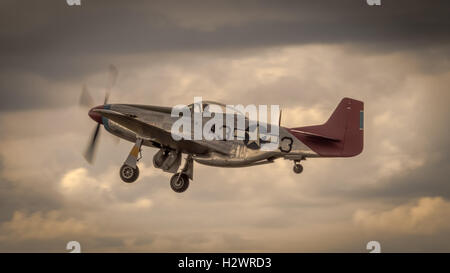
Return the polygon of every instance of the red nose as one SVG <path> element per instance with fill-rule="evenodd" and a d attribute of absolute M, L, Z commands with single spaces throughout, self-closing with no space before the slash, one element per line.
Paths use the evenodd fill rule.
<path fill-rule="evenodd" d="M 93 111 L 93 110 L 98 109 L 102 109 L 105 107 L 102 105 L 94 107 L 88 112 L 89 117 L 98 123 L 102 124 L 102 116 L 98 113 Z"/>

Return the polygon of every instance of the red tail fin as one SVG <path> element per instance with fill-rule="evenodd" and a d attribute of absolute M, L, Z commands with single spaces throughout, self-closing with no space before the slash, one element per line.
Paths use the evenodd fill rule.
<path fill-rule="evenodd" d="M 321 156 L 326 157 L 348 157 L 355 156 L 361 153 L 363 149 L 363 102 L 349 98 L 343 98 L 327 122 L 321 125 L 294 128 L 288 129 L 292 134 L 310 148 Z"/>

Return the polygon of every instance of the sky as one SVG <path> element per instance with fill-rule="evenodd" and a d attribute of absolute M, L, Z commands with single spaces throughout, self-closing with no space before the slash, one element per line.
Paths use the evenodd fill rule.
<path fill-rule="evenodd" d="M 367 241 L 380 241 L 382 252 L 450 252 L 450 175 L 449 152 L 450 21 L 448 1 L 382 1 L 382 6 L 368 6 L 364 0 L 329 1 L 141 1 L 81 0 L 81 6 L 68 6 L 64 0 L 33 1 L 3 0 L 0 8 L 0 252 L 66 252 L 67 241 L 79 241 L 83 252 L 366 252 Z M 172 106 L 192 103 L 194 96 L 230 104 L 278 104 L 283 110 L 282 125 L 288 127 L 322 124 L 344 96 L 365 102 L 365 137 L 363 154 L 353 158 L 309 159 L 303 163 L 304 171 L 299 175 L 292 172 L 292 162 L 280 159 L 273 164 L 247 168 L 225 169 L 194 164 L 194 180 L 185 194 L 177 194 L 169 188 L 169 174 L 152 167 L 153 149 L 144 147 L 140 179 L 131 185 L 119 179 L 119 169 L 133 144 L 122 140 L 118 142 L 105 131 L 101 132 L 95 164 L 87 164 L 82 155 L 95 124 L 78 104 L 83 84 L 87 86 L 95 101 L 102 104 L 111 63 L 119 70 L 117 83 L 111 91 L 110 102 Z"/>

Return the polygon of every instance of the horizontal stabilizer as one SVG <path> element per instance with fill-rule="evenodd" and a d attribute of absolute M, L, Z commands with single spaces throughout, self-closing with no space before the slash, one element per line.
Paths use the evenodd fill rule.
<path fill-rule="evenodd" d="M 326 140 L 338 142 L 342 140 L 337 138 L 326 136 L 323 135 L 310 132 L 297 130 L 293 129 L 290 129 L 289 131 L 297 133 L 303 135 L 307 137 L 311 137 Z"/>

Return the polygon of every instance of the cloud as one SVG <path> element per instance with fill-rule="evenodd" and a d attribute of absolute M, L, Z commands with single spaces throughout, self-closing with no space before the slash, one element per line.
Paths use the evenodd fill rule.
<path fill-rule="evenodd" d="M 110 63 L 114 63 L 125 69 L 131 61 L 146 66 L 157 66 L 171 58 L 178 58 L 178 54 L 214 53 L 220 56 L 231 54 L 261 55 L 256 50 L 288 46 L 321 45 L 351 45 L 352 54 L 362 53 L 367 55 L 405 51 L 434 60 L 426 63 L 427 70 L 439 70 L 448 67 L 448 62 L 442 62 L 442 56 L 448 56 L 448 40 L 447 30 L 450 24 L 446 11 L 447 1 L 390 1 L 383 4 L 383 8 L 370 7 L 362 1 L 331 1 L 216 1 L 191 1 L 187 4 L 179 1 L 160 1 L 128 3 L 125 10 L 122 1 L 96 1 L 78 8 L 68 7 L 64 1 L 59 2 L 31 3 L 27 1 L 3 1 L 0 16 L 0 52 L 2 59 L 0 66 L 1 76 L 0 111 L 10 110 L 65 106 L 76 101 L 83 83 L 89 76 L 101 74 Z M 269 70 L 259 66 L 258 74 L 268 83 L 276 77 L 281 77 L 286 69 Z M 286 76 L 285 85 L 292 84 Z M 139 61 L 144 54 L 148 59 Z"/>
<path fill-rule="evenodd" d="M 356 211 L 353 217 L 354 222 L 366 230 L 390 233 L 405 234 L 432 234 L 443 231 L 447 231 L 450 227 L 450 202 L 440 197 L 423 197 L 417 201 L 405 204 L 383 211 L 374 211 L 360 210 Z"/>
<path fill-rule="evenodd" d="M 79 9 L 70 8 L 64 2 L 58 3 L 51 2 L 36 4 L 25 1 L 8 1 L 3 3 L 2 18 L 5 22 L 11 21 L 11 13 L 18 17 L 13 24 L 2 24 L 2 51 L 35 53 L 52 51 L 58 54 L 71 50 L 76 57 L 83 53 L 117 53 L 125 51 L 132 53 L 138 52 L 188 49 L 235 48 L 270 46 L 286 44 L 330 43 L 347 41 L 371 43 L 410 45 L 413 40 L 415 45 L 432 44 L 441 41 L 449 42 L 445 34 L 449 21 L 444 8 L 449 4 L 445 1 L 435 1 L 426 4 L 421 1 L 407 0 L 383 3 L 384 8 L 380 9 L 370 7 L 364 3 L 347 0 L 337 3 L 333 1 L 317 1 L 313 3 L 308 1 L 223 1 L 192 1 L 188 4 L 177 1 L 159 1 L 132 3 L 127 4 L 127 9 L 123 9 L 123 3 L 119 1 L 98 1 L 84 5 Z M 30 41 L 36 42 L 32 47 Z M 56 21 L 59 25 L 53 26 Z"/>
<path fill-rule="evenodd" d="M 364 251 L 367 242 L 390 233 L 389 244 L 383 243 L 383 251 L 401 251 L 413 247 L 419 251 L 449 250 L 447 224 L 443 220 L 450 196 L 449 171 L 449 106 L 448 17 L 444 6 L 438 9 L 423 1 L 389 1 L 380 9 L 366 6 L 364 1 L 315 2 L 289 1 L 218 1 L 129 3 L 124 10 L 121 1 L 90 2 L 79 9 L 69 8 L 63 0 L 56 3 L 4 1 L 0 10 L 0 53 L 2 57 L 0 86 L 0 168 L 0 251 L 64 251 L 67 241 L 79 239 L 85 251 Z M 301 176 L 292 173 L 292 162 L 281 160 L 269 165 L 238 169 L 224 169 L 195 165 L 194 178 L 188 191 L 182 194 L 172 192 L 168 183 L 170 175 L 153 168 L 151 162 L 155 149 L 145 147 L 139 164 L 141 175 L 136 183 L 124 184 L 117 173 L 133 144 L 125 141 L 114 144 L 102 129 L 95 165 L 87 165 L 81 154 L 95 125 L 87 115 L 87 110 L 76 106 L 81 87 L 85 82 L 98 104 L 102 102 L 107 79 L 107 67 L 111 62 L 119 67 L 119 77 L 110 97 L 111 103 L 137 103 L 166 106 L 192 102 L 193 96 L 234 104 L 279 104 L 283 109 L 282 124 L 289 127 L 318 124 L 326 120 L 342 97 L 349 96 L 365 101 L 365 151 L 357 158 L 311 159 L 303 162 L 305 169 Z M 57 232 L 52 234 L 49 225 L 55 225 Z"/>
<path fill-rule="evenodd" d="M 96 210 L 126 211 L 131 212 L 137 210 L 152 208 L 153 202 L 150 198 L 142 197 L 136 197 L 135 199 L 131 200 L 125 196 L 121 196 L 117 194 L 117 189 L 120 185 L 115 174 L 108 171 L 106 173 L 96 177 L 90 176 L 86 168 L 79 168 L 67 171 L 63 176 L 59 184 L 60 191 L 68 202 L 65 206 L 74 206 L 78 205 L 83 207 L 87 205 L 90 208 L 95 207 Z M 146 167 L 145 165 L 141 164 L 140 167 L 142 176 L 140 177 L 143 179 L 147 179 L 155 175 L 155 171 Z"/>
<path fill-rule="evenodd" d="M 60 237 L 66 235 L 79 236 L 89 231 L 88 230 L 87 225 L 73 218 L 67 218 L 63 217 L 62 213 L 58 211 L 50 211 L 47 213 L 38 212 L 30 214 L 18 211 L 15 211 L 11 220 L 2 224 L 1 228 L 3 236 L 2 235 L 1 240 L 5 240 L 4 236 L 12 237 L 15 240 L 21 240 L 34 239 L 45 240 Z"/>
<path fill-rule="evenodd" d="M 276 102 L 283 107 L 283 124 L 291 127 L 325 122 L 343 95 L 365 100 L 365 150 L 361 156 L 345 159 L 312 159 L 304 162 L 305 171 L 299 176 L 292 173 L 292 162 L 280 160 L 271 165 L 239 169 L 223 169 L 195 165 L 194 180 L 185 194 L 175 195 L 168 185 L 169 175 L 151 167 L 151 159 L 155 149 L 143 148 L 144 159 L 140 162 L 141 176 L 137 183 L 127 184 L 120 181 L 118 170 L 133 144 L 122 141 L 115 147 L 102 130 L 95 166 L 87 165 L 80 154 L 94 125 L 84 110 L 74 107 L 35 109 L 7 112 L 0 117 L 2 142 L 0 152 L 3 158 L 3 176 L 11 182 L 12 191 L 3 191 L 11 205 L 4 208 L 2 219 L 7 222 L 12 220 L 15 211 L 23 211 L 28 216 L 39 211 L 44 222 L 49 211 L 57 211 L 65 216 L 58 220 L 76 219 L 96 232 L 50 239 L 36 239 L 32 242 L 3 241 L 3 249 L 28 249 L 43 242 L 53 251 L 61 251 L 67 240 L 82 240 L 85 251 L 218 251 L 356 251 L 362 251 L 369 238 L 353 235 L 365 229 L 352 221 L 356 208 L 374 209 L 381 201 L 389 209 L 410 198 L 414 199 L 433 189 L 444 197 L 449 193 L 444 169 L 436 165 L 442 158 L 447 132 L 436 125 L 445 124 L 447 108 L 442 106 L 449 77 L 447 72 L 424 74 L 421 65 L 423 60 L 413 59 L 409 53 L 394 53 L 369 56 L 352 52 L 345 46 L 308 45 L 282 47 L 260 50 L 251 54 L 231 54 L 225 57 L 215 54 L 178 54 L 157 65 L 142 66 L 138 61 L 121 70 L 118 83 L 111 97 L 112 102 L 145 102 L 164 105 L 190 102 L 195 94 L 227 103 L 250 103 L 263 104 Z M 93 76 L 88 83 L 100 87 L 107 72 Z M 411 182 L 412 172 L 427 174 L 427 180 Z M 228 244 L 227 235 L 238 239 L 235 244 Z M 400 240 L 391 249 L 403 246 L 405 242 Z M 92 88 L 94 94 L 100 97 L 102 92 Z M 328 240 L 320 239 L 323 233 L 329 234 Z M 183 238 L 196 238 L 197 244 Z M 438 228 L 434 234 L 444 236 Z M 142 60 L 152 58 L 143 54 Z M 429 134 L 422 134 L 424 127 Z M 433 174 L 435 167 L 441 170 Z"/>

